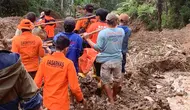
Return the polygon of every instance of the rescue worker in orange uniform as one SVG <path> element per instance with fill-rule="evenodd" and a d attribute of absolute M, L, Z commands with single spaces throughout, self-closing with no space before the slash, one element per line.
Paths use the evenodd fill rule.
<path fill-rule="evenodd" d="M 66 52 L 67 54 L 67 49 L 70 44 L 70 43 L 69 39 L 65 36 L 59 36 L 56 41 L 55 44 L 56 50 L 52 55 L 48 55 L 43 58 L 38 71 L 34 80 L 39 88 L 42 86 L 42 80 L 44 81 L 43 96 L 43 103 L 45 107 L 49 110 L 69 110 L 70 106 L 69 96 L 68 91 L 68 87 L 69 87 L 72 93 L 76 98 L 77 101 L 82 103 L 85 104 L 86 102 L 83 97 L 78 81 L 77 74 L 74 65 L 72 61 L 65 57 Z"/>
<path fill-rule="evenodd" d="M 95 17 L 91 17 L 93 18 L 89 18 L 78 20 L 75 27 L 74 32 L 76 33 L 80 33 L 78 34 L 82 33 L 86 32 L 86 31 L 92 23 L 96 22 L 96 21 Z M 93 11 L 94 9 L 93 5 L 89 4 L 87 4 L 84 9 L 86 10 L 84 10 L 85 16 L 83 17 L 88 17 L 93 15 Z"/>
<path fill-rule="evenodd" d="M 33 24 L 33 26 L 36 20 L 36 14 L 33 12 L 28 12 L 26 15 L 26 19 L 30 20 Z M 22 31 L 21 30 L 17 28 L 16 33 L 15 31 L 15 36 L 21 35 Z"/>
<path fill-rule="evenodd" d="M 40 37 L 36 36 L 31 33 L 31 30 L 34 28 L 32 23 L 31 21 L 27 19 L 23 19 L 18 26 L 19 29 L 21 29 L 22 33 L 21 35 L 17 36 L 14 37 L 12 43 L 12 52 L 15 52 L 20 54 L 22 63 L 24 64 L 24 66 L 29 73 L 32 77 L 33 78 L 34 78 L 36 73 L 38 69 L 39 63 L 39 57 L 43 57 L 45 53 L 43 48 L 42 45 L 42 39 L 41 41 Z"/>
<path fill-rule="evenodd" d="M 51 24 L 48 24 L 43 26 L 42 24 L 42 26 L 45 31 L 46 31 L 47 35 L 47 40 L 52 40 L 55 34 L 54 33 L 54 32 L 56 25 L 55 23 Z M 46 23 L 55 22 L 55 19 L 54 18 L 50 16 L 51 10 L 46 10 L 44 11 L 45 15 L 45 16 L 38 24 L 42 23 Z"/>
<path fill-rule="evenodd" d="M 46 32 L 42 29 L 39 27 L 34 27 L 32 30 L 32 34 L 33 34 L 40 37 L 43 41 L 44 40 L 47 38 Z M 33 24 L 34 26 L 36 23 L 36 14 L 33 12 L 28 12 L 26 15 L 26 19 L 30 20 Z M 21 30 L 17 28 L 16 33 L 15 31 L 15 36 L 21 35 L 22 33 L 22 31 Z M 10 42 L 9 40 L 8 42 Z"/>
<path fill-rule="evenodd" d="M 106 18 L 106 17 L 108 13 L 108 11 L 106 9 L 100 8 L 96 10 L 96 18 L 97 22 L 94 23 L 90 25 L 91 26 L 87 29 L 87 33 L 89 33 L 95 31 L 99 29 L 103 29 L 107 27 Z M 96 62 L 95 60 L 94 65 L 96 69 L 96 75 L 99 76 L 100 76 L 100 70 L 101 64 Z M 88 37 L 90 38 L 92 42 L 96 43 L 98 34 L 98 32 L 94 34 L 93 34 L 90 36 Z M 80 65 L 80 67 L 85 66 L 87 65 Z M 89 51 L 91 51 L 90 49 Z"/>
<path fill-rule="evenodd" d="M 108 13 L 108 11 L 106 9 L 100 8 L 96 10 L 96 20 L 98 21 L 90 25 L 86 32 L 89 33 L 93 31 L 95 31 L 99 29 L 103 29 L 107 27 L 106 18 L 106 17 Z M 94 33 L 96 34 L 93 34 L 89 37 L 95 44 L 97 39 L 98 34 L 99 33 Z"/>

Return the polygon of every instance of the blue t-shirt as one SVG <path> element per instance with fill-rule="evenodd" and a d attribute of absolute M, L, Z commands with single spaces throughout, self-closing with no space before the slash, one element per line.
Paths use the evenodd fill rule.
<path fill-rule="evenodd" d="M 97 42 L 97 44 L 95 44 L 94 49 L 101 52 L 97 55 L 96 60 L 97 62 L 102 63 L 109 61 L 121 61 L 122 59 L 122 45 L 123 39 L 125 35 L 125 33 L 123 29 L 119 28 L 107 28 L 99 32 Z"/>
<path fill-rule="evenodd" d="M 123 40 L 122 49 L 122 53 L 127 53 L 128 51 L 128 40 L 131 35 L 131 29 L 127 26 L 118 26 L 118 27 L 123 29 L 125 32 L 125 36 Z"/>
<path fill-rule="evenodd" d="M 55 34 L 53 41 L 55 42 L 59 36 L 64 36 L 68 37 L 68 38 L 70 41 L 70 43 L 66 56 L 68 59 L 72 60 L 76 69 L 77 74 L 79 70 L 78 61 L 78 59 L 80 56 L 82 49 L 82 44 L 83 40 L 80 36 L 79 34 L 73 33 L 60 32 L 60 34 L 59 32 L 56 36 Z"/>

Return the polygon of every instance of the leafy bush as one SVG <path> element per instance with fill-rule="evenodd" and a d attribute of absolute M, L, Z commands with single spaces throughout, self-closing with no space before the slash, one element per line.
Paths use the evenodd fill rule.
<path fill-rule="evenodd" d="M 151 4 L 147 4 L 143 3 L 145 4 L 139 5 L 138 10 L 138 18 L 140 18 L 140 20 L 147 24 L 147 29 L 150 30 L 155 30 L 157 27 L 157 23 L 156 8 L 155 7 L 150 5 Z"/>
<path fill-rule="evenodd" d="M 29 3 L 28 5 L 27 0 L 1 0 L 0 3 L 0 16 L 4 17 L 9 16 L 20 16 L 24 14 L 28 9 Z"/>
<path fill-rule="evenodd" d="M 124 2 L 122 2 L 117 5 L 117 7 L 118 7 L 116 11 L 113 12 L 120 14 L 123 13 L 128 13 L 131 17 L 132 19 L 138 17 L 138 5 L 137 1 L 133 0 L 127 0 Z"/>
<path fill-rule="evenodd" d="M 154 5 L 152 4 L 142 3 L 142 1 L 134 0 L 126 0 L 126 1 L 119 4 L 118 3 L 118 7 L 116 11 L 113 11 L 119 14 L 124 13 L 126 13 L 130 15 L 131 19 L 136 19 L 136 18 L 141 20 L 142 21 L 147 24 L 147 29 L 149 30 L 153 30 L 155 29 L 157 25 L 156 20 L 156 9 Z M 153 22 L 150 22 L 151 21 Z"/>
<path fill-rule="evenodd" d="M 185 24 L 189 23 L 190 17 L 190 7 L 186 6 L 182 6 L 180 10 L 179 10 L 182 17 L 183 23 L 182 21 L 183 24 L 181 25 L 185 25 Z M 190 1 L 189 4 L 190 6 Z"/>
<path fill-rule="evenodd" d="M 139 5 L 138 10 L 138 17 L 143 21 L 146 23 L 147 23 L 151 20 L 154 20 L 154 16 L 156 15 L 155 11 L 156 13 L 156 8 L 155 7 L 150 5 L 151 4 L 141 4 L 143 5 Z"/>
<path fill-rule="evenodd" d="M 153 1 L 147 0 L 126 0 L 126 1 L 119 4 L 117 10 L 113 12 L 115 12 L 119 14 L 122 13 L 126 13 L 130 15 L 132 19 L 136 19 L 136 18 L 141 20 L 145 23 L 147 24 L 147 28 L 153 30 L 151 29 L 156 29 L 156 28 L 158 24 L 157 22 L 158 18 L 157 9 L 158 3 L 160 7 L 160 5 L 157 1 L 156 3 L 157 0 L 151 0 Z M 162 6 L 162 26 L 166 28 L 179 28 L 184 26 L 190 22 L 190 1 L 188 0 L 163 0 L 162 4 L 161 8 Z"/>

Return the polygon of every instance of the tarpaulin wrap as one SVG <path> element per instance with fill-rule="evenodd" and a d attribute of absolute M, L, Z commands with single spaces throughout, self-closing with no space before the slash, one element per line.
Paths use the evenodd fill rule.
<path fill-rule="evenodd" d="M 96 51 L 92 48 L 85 48 L 83 54 L 79 59 L 79 67 L 80 71 L 84 74 L 87 74 L 90 70 L 92 67 L 98 53 L 97 51 Z"/>

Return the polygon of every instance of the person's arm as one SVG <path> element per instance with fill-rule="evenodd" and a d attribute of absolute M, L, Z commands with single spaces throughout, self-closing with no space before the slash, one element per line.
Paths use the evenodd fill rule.
<path fill-rule="evenodd" d="M 22 34 L 22 31 L 21 30 L 17 28 L 15 34 L 15 36 L 13 38 L 16 36 L 18 36 Z"/>
<path fill-rule="evenodd" d="M 12 46 L 11 51 L 17 53 L 19 52 L 19 46 L 17 45 L 17 41 L 15 40 L 15 36 L 12 41 Z M 17 36 L 16 35 L 16 37 L 17 37 Z"/>
<path fill-rule="evenodd" d="M 84 100 L 83 97 L 82 91 L 81 91 L 78 80 L 77 75 L 73 62 L 71 62 L 70 64 L 69 62 L 67 73 L 69 84 L 70 90 L 71 88 L 72 93 L 76 98 L 78 102 L 80 102 Z"/>
<path fill-rule="evenodd" d="M 44 28 L 46 26 L 44 25 L 40 25 L 40 24 L 45 23 L 45 19 L 43 19 L 37 23 L 38 26 L 39 24 L 41 28 Z"/>
<path fill-rule="evenodd" d="M 80 50 L 77 52 L 77 58 L 79 58 L 80 57 L 83 50 L 83 45 L 82 47 L 83 40 L 80 36 L 77 40 L 78 46 L 77 44 L 77 48 Z"/>
<path fill-rule="evenodd" d="M 95 44 L 96 43 L 92 42 L 90 38 L 86 38 L 86 40 L 91 47 L 94 48 Z"/>
<path fill-rule="evenodd" d="M 130 37 L 132 32 L 131 28 L 130 27 L 127 33 L 127 37 L 129 38 Z"/>
<path fill-rule="evenodd" d="M 88 27 L 90 28 L 87 28 L 86 32 L 89 33 L 93 31 L 95 31 L 93 24 L 92 24 Z M 88 37 L 91 39 L 93 34 Z"/>
<path fill-rule="evenodd" d="M 42 57 L 44 57 L 45 53 L 45 51 L 43 47 L 43 43 L 41 39 L 39 38 L 38 37 L 39 43 L 39 50 L 38 48 L 39 52 L 39 56 Z"/>
<path fill-rule="evenodd" d="M 123 40 L 122 47 L 122 51 L 123 53 L 127 53 L 128 49 L 128 41 L 131 34 L 131 30 L 128 30 L 127 34 L 126 32 L 124 37 Z"/>
<path fill-rule="evenodd" d="M 40 88 L 42 84 L 42 82 L 44 75 L 43 70 L 44 72 L 45 66 L 44 68 L 45 62 L 43 58 L 39 66 L 39 68 L 34 79 L 35 82 L 38 88 Z"/>
<path fill-rule="evenodd" d="M 62 33 L 60 33 L 56 34 L 53 38 L 53 43 L 55 44 L 58 37 L 61 36 Z"/>
<path fill-rule="evenodd" d="M 98 35 L 97 43 L 96 44 L 89 39 L 87 35 L 85 38 L 86 40 L 91 47 L 98 51 L 102 51 L 103 50 L 105 38 L 104 39 L 104 35 L 105 37 L 104 32 L 100 31 Z"/>
<path fill-rule="evenodd" d="M 74 32 L 75 31 L 77 33 L 78 33 L 82 25 L 82 20 L 78 20 L 75 26 Z"/>

